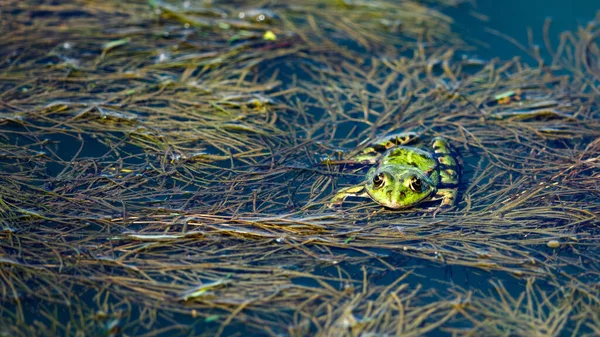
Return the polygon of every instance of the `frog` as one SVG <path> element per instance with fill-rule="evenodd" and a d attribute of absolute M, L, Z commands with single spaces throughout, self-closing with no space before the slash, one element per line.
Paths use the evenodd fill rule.
<path fill-rule="evenodd" d="M 342 162 L 355 164 L 374 165 L 368 171 L 364 180 L 359 184 L 338 190 L 329 203 L 330 207 L 341 204 L 347 197 L 362 197 L 369 198 L 386 208 L 396 210 L 409 208 L 425 202 L 436 201 L 441 201 L 438 207 L 431 207 L 427 210 L 437 212 L 451 208 L 455 205 L 457 197 L 460 170 L 457 156 L 447 139 L 440 137 L 434 137 L 428 149 L 408 145 L 418 138 L 412 133 L 384 137 Z"/>

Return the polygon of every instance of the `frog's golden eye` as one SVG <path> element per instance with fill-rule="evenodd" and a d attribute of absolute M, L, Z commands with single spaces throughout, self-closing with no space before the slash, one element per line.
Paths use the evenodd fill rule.
<path fill-rule="evenodd" d="M 385 181 L 385 177 L 383 173 L 380 173 L 373 177 L 373 183 L 375 188 L 380 188 L 384 185 Z"/>
<path fill-rule="evenodd" d="M 412 176 L 409 182 L 409 188 L 414 192 L 421 192 L 422 190 L 422 180 L 415 176 Z"/>

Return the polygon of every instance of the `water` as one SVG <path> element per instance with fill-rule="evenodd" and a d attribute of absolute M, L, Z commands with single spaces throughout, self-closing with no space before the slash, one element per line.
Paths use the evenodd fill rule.
<path fill-rule="evenodd" d="M 500 3 L 492 1 L 484 1 L 478 2 L 475 11 L 486 16 L 489 21 L 482 23 L 464 11 L 458 10 L 456 14 L 458 25 L 464 25 L 466 34 L 489 45 L 489 47 L 479 50 L 482 56 L 489 58 L 498 57 L 504 59 L 509 59 L 516 56 L 527 57 L 521 50 L 505 40 L 485 31 L 482 27 L 488 27 L 514 39 L 525 46 L 528 47 L 528 28 L 533 32 L 533 44 L 540 47 L 541 52 L 545 51 L 543 36 L 543 28 L 547 19 L 551 19 L 550 37 L 555 49 L 559 39 L 559 33 L 566 31 L 573 31 L 579 26 L 584 26 L 593 21 L 599 6 L 593 1 L 582 0 L 567 4 L 563 1 L 554 0 L 550 1 L 533 0 L 524 2 L 516 1 L 508 1 Z"/>
<path fill-rule="evenodd" d="M 599 257 L 600 172 L 598 166 L 600 128 L 598 52 L 594 43 L 570 45 L 564 50 L 587 50 L 572 63 L 564 54 L 553 73 L 511 43 L 483 29 L 488 26 L 527 45 L 526 29 L 531 26 L 544 57 L 542 29 L 546 17 L 552 16 L 551 40 L 556 49 L 559 33 L 593 22 L 598 5 L 593 2 L 518 1 L 466 3 L 454 8 L 429 4 L 455 20 L 450 26 L 442 13 L 408 2 L 303 2 L 291 7 L 283 3 L 270 4 L 268 12 L 243 1 L 220 1 L 209 7 L 202 1 L 171 2 L 91 3 L 74 0 L 66 3 L 5 1 L 0 8 L 0 29 L 6 38 L 0 44 L 0 260 L 1 272 L 0 334 L 10 336 L 98 335 L 309 336 L 467 336 L 595 335 L 600 320 Z M 398 211 L 387 210 L 367 199 L 352 198 L 333 211 L 324 205 L 337 189 L 362 182 L 366 169 L 350 165 L 332 168 L 318 163 L 325 158 L 346 159 L 348 153 L 387 132 L 420 131 L 424 150 L 433 136 L 444 136 L 456 149 L 463 168 L 457 207 L 446 213 L 423 212 L 429 204 Z M 482 22 L 473 10 L 490 19 Z M 598 32 L 589 25 L 587 35 Z M 511 61 L 517 55 L 524 63 Z"/>

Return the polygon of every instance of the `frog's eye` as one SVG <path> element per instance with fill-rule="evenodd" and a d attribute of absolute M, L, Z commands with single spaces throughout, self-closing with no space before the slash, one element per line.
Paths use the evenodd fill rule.
<path fill-rule="evenodd" d="M 383 173 L 380 173 L 373 177 L 373 183 L 375 188 L 380 188 L 384 185 L 385 181 L 385 177 Z"/>
<path fill-rule="evenodd" d="M 409 188 L 414 192 L 421 192 L 422 190 L 422 180 L 415 176 L 412 176 L 409 182 Z"/>

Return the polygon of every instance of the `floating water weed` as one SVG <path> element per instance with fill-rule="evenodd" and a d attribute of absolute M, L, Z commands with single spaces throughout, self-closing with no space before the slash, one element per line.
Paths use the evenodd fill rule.
<path fill-rule="evenodd" d="M 553 59 L 533 65 L 515 60 L 484 60 L 459 56 L 470 47 L 451 29 L 452 20 L 437 10 L 462 1 L 301 1 L 293 5 L 273 1 L 265 8 L 255 8 L 242 1 L 216 1 L 210 7 L 197 2 L 91 2 L 75 0 L 59 5 L 30 1 L 7 1 L 7 32 L 0 43 L 0 261 L 0 334 L 23 336 L 118 334 L 155 336 L 252 334 L 270 336 L 416 336 L 448 332 L 458 336 L 595 335 L 599 330 L 599 305 L 600 123 L 597 70 L 592 65 L 600 56 L 594 25 L 562 35 L 559 46 L 547 48 Z M 343 163 L 343 159 L 376 139 L 401 131 L 426 141 L 438 135 L 447 138 L 459 150 L 464 177 L 459 186 L 460 201 L 452 211 L 434 216 L 418 208 L 392 212 L 366 201 L 350 201 L 335 211 L 324 206 L 334 191 L 364 178 L 363 169 Z"/>

